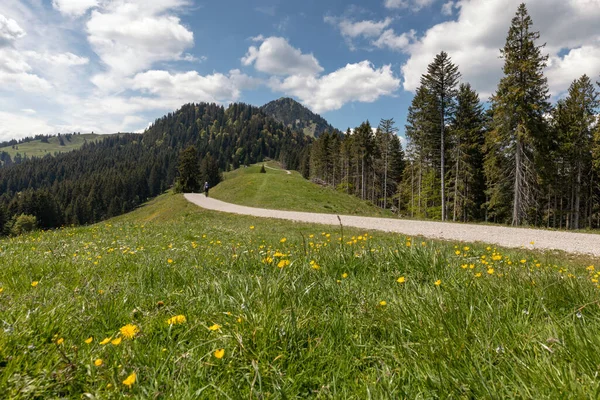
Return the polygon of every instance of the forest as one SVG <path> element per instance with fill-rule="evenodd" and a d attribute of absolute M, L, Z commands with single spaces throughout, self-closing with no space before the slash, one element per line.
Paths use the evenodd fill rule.
<path fill-rule="evenodd" d="M 393 120 L 383 120 L 374 135 L 368 122 L 339 138 L 323 135 L 313 143 L 311 154 L 311 176 L 384 207 L 394 207 L 403 217 L 470 222 L 475 221 L 569 229 L 600 228 L 600 154 L 599 93 L 600 83 L 584 75 L 572 82 L 567 94 L 551 106 L 548 84 L 543 72 L 549 60 L 526 7 L 523 3 L 513 19 L 500 55 L 504 61 L 503 76 L 489 102 L 484 103 L 468 82 L 462 82 L 459 66 L 455 65 L 448 54 L 442 51 L 432 61 L 422 76 L 420 84 L 409 108 L 405 130 L 407 145 L 404 155 L 394 132 Z"/>
<path fill-rule="evenodd" d="M 26 216 L 35 216 L 37 226 L 44 229 L 74 224 L 89 224 L 129 211 L 172 186 L 177 175 L 177 165 L 180 152 L 191 145 L 197 148 L 201 178 L 215 184 L 220 180 L 219 174 L 210 171 L 221 171 L 260 161 L 267 157 L 277 159 L 291 169 L 301 169 L 303 157 L 306 165 L 310 139 L 289 129 L 266 115 L 257 108 L 244 104 L 233 104 L 226 108 L 217 104 L 185 104 L 180 110 L 158 119 L 144 134 L 128 134 L 109 137 L 97 143 L 87 143 L 79 150 L 38 159 L 27 160 L 17 165 L 0 169 L 0 233 L 17 233 Z"/>

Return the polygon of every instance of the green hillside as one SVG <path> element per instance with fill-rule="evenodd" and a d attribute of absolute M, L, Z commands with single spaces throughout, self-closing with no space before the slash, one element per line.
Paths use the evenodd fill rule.
<path fill-rule="evenodd" d="M 565 393 L 581 399 L 600 389 L 597 373 L 600 357 L 598 294 L 595 268 L 554 256 L 521 250 L 507 251 L 479 245 L 441 243 L 386 233 L 367 233 L 345 228 L 343 238 L 337 228 L 233 215 L 203 210 L 185 201 L 181 195 L 165 194 L 132 213 L 93 226 L 55 230 L 0 240 L 0 306 L 3 328 L 0 332 L 0 392 L 7 398 L 234 398 L 563 398 Z"/>
<path fill-rule="evenodd" d="M 353 196 L 338 192 L 330 188 L 319 186 L 305 179 L 296 171 L 291 171 L 290 176 L 275 163 L 266 163 L 266 173 L 260 173 L 261 164 L 256 164 L 247 168 L 243 167 L 228 173 L 224 174 L 224 181 L 211 190 L 210 196 L 224 201 L 247 206 L 286 210 L 352 215 L 377 216 L 392 216 L 391 212 L 381 209 L 366 201 L 362 201 Z"/>
<path fill-rule="evenodd" d="M 16 145 L 14 149 L 13 146 L 0 147 L 0 152 L 8 152 L 12 159 L 18 153 L 23 157 L 42 157 L 48 154 L 53 155 L 57 153 L 67 152 L 72 150 L 79 149 L 85 142 L 93 142 L 101 140 L 112 135 L 104 135 L 89 133 L 90 134 L 70 135 L 68 141 L 63 134 L 63 137 L 64 146 L 60 145 L 60 140 L 58 136 L 54 136 L 48 139 L 48 143 L 45 143 L 40 140 L 36 140 Z"/>

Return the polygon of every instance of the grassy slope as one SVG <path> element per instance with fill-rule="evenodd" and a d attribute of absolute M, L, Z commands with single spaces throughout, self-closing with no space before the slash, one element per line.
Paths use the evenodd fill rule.
<path fill-rule="evenodd" d="M 66 146 L 60 146 L 58 137 L 51 137 L 48 141 L 48 143 L 44 143 L 39 140 L 29 142 L 17 145 L 18 149 L 13 149 L 12 146 L 0 147 L 0 152 L 4 151 L 10 154 L 12 159 L 19 152 L 22 156 L 33 157 L 42 157 L 48 154 L 53 155 L 56 153 L 66 152 L 80 148 L 87 140 L 88 142 L 101 140 L 107 137 L 107 135 L 93 134 L 82 134 L 80 135 L 72 135 L 70 141 L 67 141 L 65 137 L 63 140 Z"/>
<path fill-rule="evenodd" d="M 597 376 L 600 363 L 600 314 L 595 272 L 550 254 L 497 250 L 480 245 L 468 246 L 410 239 L 400 235 L 377 233 L 369 236 L 347 229 L 342 240 L 334 228 L 208 212 L 186 202 L 181 195 L 167 194 L 132 213 L 98 225 L 38 233 L 0 241 L 2 264 L 0 271 L 0 311 L 3 327 L 0 336 L 0 392 L 7 397 L 38 398 L 69 397 L 121 398 L 125 392 L 136 398 L 293 398 L 297 397 L 346 398 L 537 398 L 594 397 L 600 388 Z M 131 322 L 141 330 L 135 338 L 117 344 L 100 345 L 102 339 L 120 337 L 119 328 Z M 167 318 L 185 314 L 186 324 L 169 326 Z M 130 389 L 121 382 L 134 371 L 138 380 Z M 222 360 L 213 356 L 217 348 L 226 351 Z M 102 358 L 102 367 L 92 364 Z"/>
<path fill-rule="evenodd" d="M 295 170 L 289 175 L 278 167 L 276 163 L 267 163 L 266 165 L 279 170 L 266 169 L 267 173 L 263 174 L 259 173 L 261 164 L 253 165 L 247 168 L 241 168 L 225 174 L 224 181 L 211 190 L 210 196 L 222 200 L 237 204 L 256 207 L 287 210 L 354 215 L 377 216 L 393 216 L 390 212 L 378 208 L 366 201 L 362 201 L 353 196 L 337 192 L 329 188 L 321 187 L 306 180 Z"/>

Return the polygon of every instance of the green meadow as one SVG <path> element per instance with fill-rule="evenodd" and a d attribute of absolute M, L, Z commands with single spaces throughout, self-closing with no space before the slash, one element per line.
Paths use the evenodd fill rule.
<path fill-rule="evenodd" d="M 282 398 L 597 398 L 600 393 L 600 325 L 598 277 L 592 260 L 532 251 L 499 249 L 482 244 L 448 243 L 398 235 L 223 214 L 204 210 L 186 202 L 182 195 L 165 194 L 134 212 L 93 226 L 42 232 L 0 240 L 0 298 L 0 392 L 4 398 L 124 398 Z"/>
<path fill-rule="evenodd" d="M 224 181 L 211 190 L 209 195 L 218 199 L 246 206 L 275 209 L 336 214 L 374 216 L 378 217 L 385 216 L 392 217 L 392 213 L 375 206 L 371 202 L 361 200 L 354 196 L 339 192 L 331 188 L 319 186 L 303 178 L 299 172 L 293 171 L 289 174 L 282 170 L 276 162 L 265 163 L 266 173 L 259 173 L 262 163 L 253 165 L 246 168 L 240 168 L 224 174 Z"/>
<path fill-rule="evenodd" d="M 18 144 L 13 148 L 12 146 L 0 147 L 0 152 L 7 152 L 13 158 L 18 153 L 24 157 L 43 157 L 47 155 L 55 155 L 56 153 L 60 153 L 78 149 L 87 142 L 96 142 L 112 135 L 105 135 L 89 133 L 90 134 L 71 135 L 69 141 L 63 134 L 63 140 L 64 146 L 60 144 L 60 139 L 56 136 L 50 137 L 47 143 L 43 142 L 40 140 L 34 140 L 30 142 Z"/>

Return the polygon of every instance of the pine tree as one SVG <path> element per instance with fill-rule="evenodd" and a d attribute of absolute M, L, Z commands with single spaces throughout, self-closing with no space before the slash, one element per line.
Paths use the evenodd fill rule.
<path fill-rule="evenodd" d="M 393 152 L 393 136 L 396 136 L 398 130 L 395 126 L 393 118 L 391 119 L 381 119 L 376 135 L 377 143 L 380 149 L 380 154 L 382 155 L 383 167 L 383 194 L 384 198 L 383 203 L 383 208 L 387 209 L 388 180 L 388 173 L 392 150 Z"/>
<path fill-rule="evenodd" d="M 185 192 L 197 192 L 201 189 L 199 161 L 197 148 L 194 146 L 189 146 L 180 153 L 178 166 L 179 178 L 179 182 L 184 193 Z"/>
<path fill-rule="evenodd" d="M 453 190 L 453 221 L 460 220 L 466 221 L 480 218 L 480 210 L 484 202 L 485 180 L 483 173 L 484 116 L 483 108 L 480 102 L 478 94 L 473 90 L 469 84 L 461 84 L 458 91 L 456 112 L 451 125 L 451 135 L 454 142 L 452 156 L 454 163 L 453 173 L 454 177 Z"/>
<path fill-rule="evenodd" d="M 489 143 L 487 147 L 497 149 L 492 154 L 504 159 L 508 164 L 508 177 L 512 179 L 512 225 L 519 225 L 527 221 L 527 217 L 536 204 L 536 183 L 537 179 L 536 162 L 542 160 L 547 139 L 544 117 L 550 109 L 548 102 L 548 85 L 543 73 L 548 57 L 540 53 L 544 45 L 538 46 L 536 42 L 540 36 L 539 32 L 532 31 L 532 20 L 528 14 L 525 4 L 521 4 L 513 20 L 501 55 L 505 62 L 503 68 L 504 76 L 501 80 L 496 92 L 492 97 L 493 121 L 494 133 L 488 136 L 488 140 L 499 141 L 499 143 Z M 504 179 L 501 177 L 488 177 L 488 179 Z"/>
<path fill-rule="evenodd" d="M 445 173 L 446 146 L 445 129 L 451 118 L 455 105 L 455 98 L 457 94 L 456 87 L 461 76 L 456 65 L 452 63 L 451 59 L 447 53 L 443 51 L 435 57 L 433 62 L 429 64 L 427 74 L 423 75 L 421 79 L 421 83 L 435 99 L 438 111 L 440 139 L 440 157 L 441 201 L 442 222 L 447 219 Z"/>

